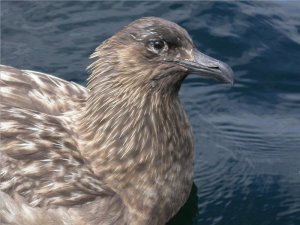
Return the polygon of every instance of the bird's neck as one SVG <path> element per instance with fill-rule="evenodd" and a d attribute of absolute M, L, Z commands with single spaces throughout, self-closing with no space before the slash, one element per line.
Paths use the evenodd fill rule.
<path fill-rule="evenodd" d="M 132 221 L 141 221 L 136 224 L 143 224 L 141 220 L 147 220 L 153 215 L 161 221 L 169 219 L 162 216 L 174 214 L 184 202 L 188 196 L 191 186 L 193 170 L 193 145 L 192 134 L 187 118 L 177 95 L 171 95 L 145 91 L 145 87 L 137 88 L 131 90 L 121 87 L 119 83 L 104 80 L 98 84 L 96 89 L 92 90 L 86 104 L 85 114 L 82 118 L 81 132 L 82 144 L 80 148 L 84 157 L 88 160 L 95 174 L 107 183 L 116 193 L 120 195 L 124 203 L 133 212 L 129 212 Z M 150 224 L 156 224 L 153 220 Z"/>

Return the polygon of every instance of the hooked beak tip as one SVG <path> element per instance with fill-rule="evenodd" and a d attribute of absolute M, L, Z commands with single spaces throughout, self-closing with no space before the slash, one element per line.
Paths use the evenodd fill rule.
<path fill-rule="evenodd" d="M 195 62 L 194 66 L 190 67 L 190 71 L 195 73 L 201 76 L 214 79 L 217 80 L 228 83 L 232 86 L 234 85 L 234 73 L 233 71 L 229 65 L 223 62 L 206 55 L 202 53 L 197 50 L 196 49 L 194 55 L 195 53 L 194 62 Z"/>
<path fill-rule="evenodd" d="M 223 62 L 206 55 L 196 50 L 195 49 L 194 55 L 194 59 L 192 60 L 169 60 L 164 62 L 170 63 L 174 63 L 183 67 L 187 69 L 188 72 L 192 74 L 196 74 L 204 78 L 208 78 L 217 80 L 223 82 L 229 83 L 232 87 L 234 84 L 234 73 L 230 66 L 227 64 Z"/>
<path fill-rule="evenodd" d="M 221 62 L 220 62 L 219 66 L 219 70 L 220 70 L 222 75 L 220 76 L 222 81 L 224 81 L 228 83 L 233 87 L 234 85 L 234 73 L 232 69 L 228 64 Z"/>

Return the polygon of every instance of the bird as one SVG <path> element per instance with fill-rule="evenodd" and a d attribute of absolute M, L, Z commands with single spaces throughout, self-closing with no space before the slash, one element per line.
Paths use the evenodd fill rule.
<path fill-rule="evenodd" d="M 5 225 L 67 224 L 74 225 L 164 225 L 176 214 L 187 199 L 192 188 L 195 150 L 193 133 L 187 116 L 179 99 L 179 92 L 182 82 L 189 74 L 233 84 L 234 74 L 229 65 L 206 55 L 198 51 L 187 31 L 176 23 L 157 17 L 144 17 L 134 21 L 106 40 L 91 55 L 92 64 L 87 68 L 90 74 L 88 80 L 87 87 L 47 74 L 35 71 L 18 69 L 4 65 L 0 65 L 0 85 L 1 91 L 0 106 L 1 114 L 0 133 L 1 137 L 0 154 L 0 220 Z"/>

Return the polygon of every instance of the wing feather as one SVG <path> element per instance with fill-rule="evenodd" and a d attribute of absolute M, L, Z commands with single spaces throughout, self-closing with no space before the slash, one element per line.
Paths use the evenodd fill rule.
<path fill-rule="evenodd" d="M 80 205 L 91 201 L 100 196 L 110 196 L 114 193 L 104 185 L 93 173 L 82 157 L 78 149 L 77 138 L 63 115 L 65 113 L 75 111 L 82 107 L 83 101 L 87 96 L 88 90 L 79 85 L 59 79 L 50 75 L 32 71 L 20 70 L 6 66 L 0 66 L 0 112 L 1 116 L 0 127 L 0 191 L 7 193 L 12 196 L 17 193 L 25 199 L 33 207 L 50 207 Z"/>
<path fill-rule="evenodd" d="M 86 223 L 79 221 L 77 217 L 76 220 L 72 219 L 67 210 L 62 208 L 58 209 L 48 209 L 34 208 L 30 206 L 20 198 L 14 199 L 5 193 L 0 191 L 0 221 L 2 225 L 86 225 Z"/>
<path fill-rule="evenodd" d="M 15 107 L 24 108 L 41 112 L 51 115 L 58 115 L 77 108 L 81 106 L 83 101 L 87 97 L 88 91 L 86 88 L 75 83 L 66 81 L 48 74 L 27 70 L 20 70 L 8 66 L 0 65 L 0 105 Z"/>
<path fill-rule="evenodd" d="M 6 107 L 2 107 L 1 111 L 0 134 L 1 138 L 0 153 L 0 191 L 12 194 L 17 192 L 22 196 L 33 206 L 73 205 L 80 204 L 94 200 L 98 196 L 105 196 L 113 194 L 93 173 L 84 161 L 78 149 L 77 142 L 70 134 L 71 131 L 66 127 L 60 117 L 53 116 L 38 112 L 25 109 Z"/>

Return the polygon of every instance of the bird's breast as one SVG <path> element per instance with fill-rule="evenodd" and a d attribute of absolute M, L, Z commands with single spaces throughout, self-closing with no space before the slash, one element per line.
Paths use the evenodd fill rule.
<path fill-rule="evenodd" d="M 133 221 L 139 221 L 138 217 L 142 214 L 145 218 L 153 218 L 157 215 L 174 215 L 179 209 L 188 197 L 192 183 L 194 151 L 192 131 L 184 111 L 179 101 L 168 101 L 160 102 L 156 100 L 148 103 L 143 106 L 129 107 L 130 106 L 120 108 L 116 106 L 112 109 L 107 110 L 110 114 L 102 114 L 98 121 L 95 135 L 90 137 L 85 146 L 86 150 L 85 155 L 90 162 L 93 170 L 96 175 L 105 181 L 121 198 L 123 202 L 131 211 L 130 215 Z M 161 222 L 170 218 L 159 218 Z M 110 110 L 115 110 L 114 114 Z"/>

